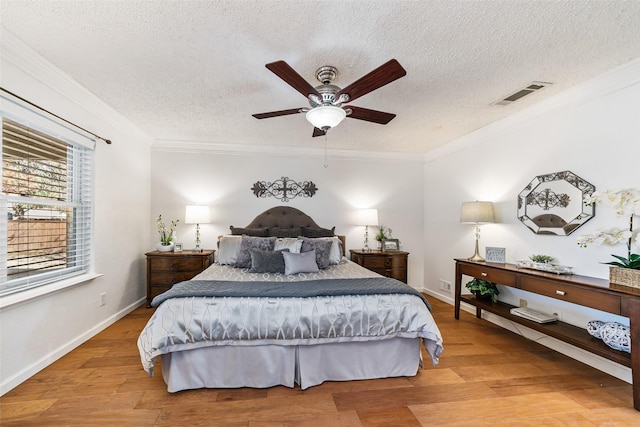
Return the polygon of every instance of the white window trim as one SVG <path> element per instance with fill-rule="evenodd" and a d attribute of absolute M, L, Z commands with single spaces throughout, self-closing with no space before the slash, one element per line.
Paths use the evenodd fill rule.
<path fill-rule="evenodd" d="M 0 111 L 14 119 L 23 120 L 37 124 L 40 131 L 49 131 L 56 135 L 62 136 L 75 143 L 86 147 L 95 150 L 95 140 L 91 140 L 87 135 L 72 128 L 67 124 L 52 117 L 42 115 L 31 107 L 26 105 L 21 101 L 8 94 L 1 94 L 0 99 Z M 91 241 L 89 269 L 86 273 L 61 279 L 54 282 L 16 292 L 9 292 L 0 296 L 0 310 L 54 293 L 89 282 L 102 275 L 95 272 L 95 242 L 93 234 L 95 233 L 95 222 L 91 228 Z M 95 219 L 95 198 L 91 208 L 91 217 Z M 4 236 L 4 244 L 0 242 L 0 246 L 6 250 L 6 236 Z M 95 197 L 95 179 L 92 178 L 93 193 Z M 95 174 L 95 163 L 91 173 Z M 7 200 L 6 194 L 2 199 Z M 0 113 L 0 120 L 4 115 Z M 3 229 L 6 230 L 6 221 Z"/>
<path fill-rule="evenodd" d="M 104 275 L 93 272 L 87 274 L 76 276 L 49 284 L 18 292 L 0 297 L 0 311 L 18 304 L 29 302 L 36 299 L 71 288 L 80 285 L 93 281 L 95 279 L 103 276 Z"/>

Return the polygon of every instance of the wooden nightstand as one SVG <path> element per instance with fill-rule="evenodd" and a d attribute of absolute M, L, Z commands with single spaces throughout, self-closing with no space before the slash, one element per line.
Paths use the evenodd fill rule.
<path fill-rule="evenodd" d="M 201 252 L 195 252 L 187 250 L 180 252 L 165 252 L 153 251 L 145 254 L 147 258 L 147 307 L 149 307 L 153 298 L 163 292 L 167 291 L 176 283 L 190 279 L 211 265 L 214 261 L 214 250 L 205 250 Z"/>
<path fill-rule="evenodd" d="M 369 251 L 355 250 L 350 250 L 351 260 L 356 263 L 383 276 L 394 278 L 407 284 L 407 276 L 408 252 L 398 251 L 387 251 L 373 250 Z"/>

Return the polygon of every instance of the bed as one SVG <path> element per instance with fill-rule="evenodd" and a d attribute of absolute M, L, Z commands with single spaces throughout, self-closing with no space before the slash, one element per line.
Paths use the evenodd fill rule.
<path fill-rule="evenodd" d="M 321 228 L 309 216 L 294 208 L 280 206 L 263 212 L 244 228 L 231 228 L 231 235 L 221 236 L 215 263 L 191 280 L 174 285 L 172 289 L 154 298 L 151 306 L 158 307 L 139 336 L 138 345 L 143 368 L 152 376 L 159 356 L 163 377 L 169 392 L 201 388 L 264 388 L 280 385 L 305 389 L 326 381 L 342 381 L 415 375 L 422 364 L 421 343 L 435 365 L 442 351 L 442 338 L 424 296 L 406 284 L 365 269 L 345 258 L 345 238 L 335 236 L 332 229 Z"/>

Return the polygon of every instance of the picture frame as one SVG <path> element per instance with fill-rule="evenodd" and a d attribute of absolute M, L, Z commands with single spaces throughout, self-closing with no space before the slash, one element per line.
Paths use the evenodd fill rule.
<path fill-rule="evenodd" d="M 174 252 L 182 252 L 183 250 L 183 243 L 175 243 L 174 248 Z"/>
<path fill-rule="evenodd" d="M 486 262 L 499 263 L 505 264 L 506 260 L 506 249 L 502 247 L 486 247 L 485 254 Z"/>
<path fill-rule="evenodd" d="M 399 239 L 383 239 L 381 242 L 381 247 L 382 251 L 399 251 Z"/>

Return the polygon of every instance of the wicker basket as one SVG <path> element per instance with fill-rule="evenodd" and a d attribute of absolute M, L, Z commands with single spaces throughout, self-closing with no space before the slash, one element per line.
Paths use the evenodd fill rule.
<path fill-rule="evenodd" d="M 640 288 L 640 270 L 620 267 L 610 266 L 610 283 L 632 287 L 636 288 Z"/>

